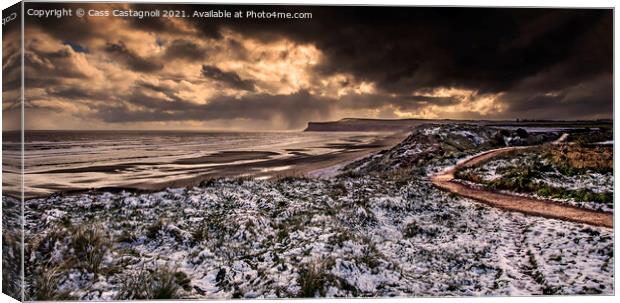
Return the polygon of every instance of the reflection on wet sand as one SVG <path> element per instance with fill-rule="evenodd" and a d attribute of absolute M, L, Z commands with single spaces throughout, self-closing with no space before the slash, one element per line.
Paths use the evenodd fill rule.
<path fill-rule="evenodd" d="M 37 140 L 27 143 L 25 193 L 27 198 L 48 195 L 55 192 L 75 191 L 97 188 L 121 188 L 153 190 L 169 187 L 195 185 L 210 178 L 231 177 L 243 177 L 266 179 L 278 176 L 300 176 L 318 170 L 352 161 L 364 155 L 388 148 L 401 140 L 406 135 L 401 133 L 303 133 L 264 133 L 181 134 L 155 133 L 151 134 L 121 133 L 118 140 L 111 140 L 107 134 L 89 133 L 76 134 L 38 134 Z M 53 135 L 54 140 L 47 139 Z M 63 139 L 71 136 L 71 140 Z"/>

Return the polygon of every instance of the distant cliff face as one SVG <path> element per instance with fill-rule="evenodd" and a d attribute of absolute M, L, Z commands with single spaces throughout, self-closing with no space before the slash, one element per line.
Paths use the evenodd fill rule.
<path fill-rule="evenodd" d="M 609 120 L 560 121 L 548 120 L 523 120 L 519 121 L 509 120 L 461 120 L 439 119 L 374 119 L 352 118 L 347 118 L 336 121 L 324 122 L 308 122 L 307 128 L 303 131 L 341 131 L 360 132 L 367 131 L 388 132 L 409 131 L 414 127 L 427 123 L 438 124 L 468 123 L 478 125 L 516 127 L 547 127 L 588 128 L 598 128 L 611 129 L 613 125 L 613 121 Z"/>
<path fill-rule="evenodd" d="M 303 131 L 375 131 L 386 132 L 407 131 L 418 125 L 425 123 L 433 122 L 433 120 L 417 119 L 386 120 L 374 119 L 341 119 L 343 120 L 328 122 L 309 122 L 307 128 Z"/>

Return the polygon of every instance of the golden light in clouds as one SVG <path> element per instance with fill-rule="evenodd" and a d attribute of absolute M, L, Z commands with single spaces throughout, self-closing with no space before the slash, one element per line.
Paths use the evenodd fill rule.
<path fill-rule="evenodd" d="M 302 129 L 309 120 L 324 121 L 350 117 L 371 118 L 488 118 L 505 117 L 511 103 L 520 98 L 519 94 L 508 95 L 504 90 L 486 91 L 465 85 L 423 84 L 434 75 L 442 72 L 440 64 L 437 68 L 427 63 L 427 58 L 410 59 L 418 64 L 418 69 L 404 69 L 409 61 L 397 61 L 401 66 L 380 65 L 387 77 L 351 68 L 347 62 L 333 60 L 334 54 L 316 37 L 301 39 L 295 35 L 272 33 L 262 35 L 230 25 L 203 28 L 185 19 L 168 19 L 152 26 L 147 19 L 137 22 L 133 19 L 88 17 L 71 23 L 75 33 L 63 36 L 62 25 L 53 30 L 37 26 L 26 27 L 27 73 L 30 77 L 26 90 L 26 100 L 38 119 L 30 122 L 32 128 L 74 128 L 85 120 L 91 129 L 168 129 L 172 128 L 193 129 L 269 130 Z M 560 99 L 569 93 L 572 98 L 589 98 L 594 95 L 591 88 L 576 90 L 559 88 L 546 90 L 539 96 Z M 514 88 L 525 91 L 527 86 L 538 86 L 559 71 L 551 70 L 523 78 Z M 351 48 L 342 52 L 354 56 L 364 51 L 353 43 Z M 391 45 L 376 45 L 376 50 L 393 51 L 402 46 Z M 125 4 L 99 4 L 98 8 L 131 7 Z"/>
<path fill-rule="evenodd" d="M 91 108 L 94 104 L 105 102 L 119 102 L 108 106 L 124 109 L 128 111 L 149 112 L 153 110 L 150 105 L 131 102 L 124 97 L 113 97 L 107 100 L 98 99 L 113 92 L 140 92 L 135 98 L 158 99 L 162 106 L 168 102 L 173 108 L 178 99 L 198 105 L 208 105 L 214 98 L 229 97 L 238 99 L 254 95 L 292 95 L 303 91 L 336 105 L 343 104 L 339 99 L 346 99 L 348 108 L 334 108 L 323 120 L 341 117 L 428 118 L 458 117 L 461 113 L 475 111 L 482 115 L 492 114 L 503 109 L 497 95 L 478 95 L 477 91 L 450 87 L 441 87 L 430 90 L 414 91 L 413 96 L 452 98 L 459 101 L 449 106 L 420 101 L 414 110 L 406 110 L 388 103 L 370 108 L 354 107 L 355 99 L 380 94 L 375 82 L 357 79 L 353 74 L 340 72 L 326 75 L 316 71 L 317 67 L 326 57 L 316 45 L 298 43 L 283 37 L 269 41 L 258 40 L 228 29 L 221 31 L 222 39 L 186 39 L 167 33 L 159 35 L 133 30 L 117 22 L 114 38 L 110 39 L 101 34 L 89 39 L 88 52 L 77 52 L 70 46 L 35 28 L 28 31 L 26 43 L 34 65 L 38 68 L 52 70 L 62 65 L 74 76 L 63 78 L 56 90 L 70 87 L 89 91 L 91 95 L 50 98 L 50 88 L 27 87 L 27 98 L 32 106 L 52 109 L 49 119 L 41 115 L 38 122 L 31 122 L 33 129 L 54 124 L 47 120 L 68 116 L 92 116 L 96 114 Z M 131 56 L 161 63 L 162 69 L 149 74 L 127 68 L 118 59 L 101 50 L 120 40 Z M 189 119 L 186 124 L 178 121 L 162 121 L 128 122 L 123 124 L 138 128 L 165 128 L 172 125 L 200 129 L 212 124 L 243 128 L 248 123 L 247 119 L 233 119 L 227 122 L 199 121 Z M 192 44 L 199 55 L 204 54 L 204 60 L 185 60 L 165 57 L 166 47 L 173 41 L 184 41 Z M 218 70 L 223 74 L 234 75 L 238 81 L 252 81 L 254 88 L 253 92 L 229 86 L 218 79 L 211 79 L 203 77 L 201 70 L 205 65 Z M 282 123 L 282 116 L 274 116 L 267 128 L 279 128 Z M 92 126 L 96 128 L 107 128 L 109 123 L 102 121 L 93 121 Z M 39 54 L 60 53 L 65 55 L 52 59 L 44 58 Z M 185 31 L 192 32 L 189 28 L 175 20 Z M 102 28 L 104 34 L 111 30 Z M 100 20 L 88 20 L 99 24 Z M 393 93 L 390 98 L 399 99 Z M 146 86 L 153 89 L 139 89 Z"/>
<path fill-rule="evenodd" d="M 528 50 L 493 48 L 495 35 L 485 40 L 487 28 L 478 33 L 478 27 L 467 33 L 480 41 L 489 41 L 490 47 L 471 53 L 471 42 L 448 38 L 442 26 L 386 8 L 372 8 L 373 22 L 362 22 L 357 13 L 346 8 L 331 8 L 315 15 L 314 19 L 265 23 L 246 20 L 194 20 L 190 18 L 135 19 L 129 18 L 89 17 L 69 19 L 62 21 L 29 19 L 25 34 L 27 79 L 26 88 L 27 110 L 38 119 L 30 120 L 31 128 L 53 128 L 138 129 L 167 129 L 296 130 L 304 128 L 308 121 L 325 121 L 349 117 L 372 118 L 451 118 L 500 119 L 555 115 L 557 106 L 571 105 L 573 109 L 567 116 L 580 116 L 585 109 L 590 117 L 600 117 L 608 107 L 612 74 L 601 64 L 592 66 L 599 69 L 583 79 L 577 76 L 584 66 L 578 50 L 539 66 L 518 66 L 515 62 L 527 62 Z M 136 9 L 135 5 L 111 3 L 87 5 L 96 9 Z M 534 52 L 547 52 L 549 48 L 534 45 Z M 394 21 L 420 25 L 394 27 Z M 333 18 L 335 9 L 347 17 L 342 19 Z M 540 101 L 548 105 L 543 112 L 539 107 Z M 582 104 L 597 103 L 599 109 Z M 512 28 L 499 28 L 501 35 Z M 563 75 L 574 77 L 569 84 Z M 376 14 L 374 10 L 383 10 L 384 15 Z M 519 60 L 509 60 L 516 53 Z M 566 42 L 563 46 L 578 45 Z"/>
<path fill-rule="evenodd" d="M 322 60 L 322 54 L 314 45 L 306 44 L 299 44 L 285 39 L 281 39 L 271 42 L 264 42 L 229 31 L 223 34 L 227 39 L 239 42 L 245 54 L 245 58 L 228 58 L 225 53 L 215 55 L 216 66 L 223 70 L 235 72 L 243 79 L 253 79 L 257 84 L 258 93 L 277 94 L 291 94 L 303 89 L 311 88 L 313 73 L 312 68 Z"/>
<path fill-rule="evenodd" d="M 449 106 L 441 106 L 435 105 L 429 102 L 423 102 L 427 105 L 421 106 L 417 111 L 401 111 L 397 109 L 394 112 L 398 118 L 416 118 L 439 119 L 447 118 L 458 119 L 464 119 L 469 115 L 475 113 L 481 116 L 491 116 L 502 112 L 506 110 L 506 106 L 501 100 L 502 93 L 494 94 L 479 94 L 478 91 L 451 87 L 441 87 L 431 90 L 427 90 L 419 92 L 414 92 L 414 96 L 439 97 L 450 98 L 459 101 Z"/>

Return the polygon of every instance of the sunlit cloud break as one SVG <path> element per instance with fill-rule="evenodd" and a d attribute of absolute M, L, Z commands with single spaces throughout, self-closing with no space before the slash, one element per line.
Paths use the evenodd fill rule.
<path fill-rule="evenodd" d="M 613 102 L 612 72 L 612 13 L 608 10 L 570 10 L 536 9 L 525 15 L 521 9 L 414 8 L 406 10 L 387 7 L 325 7 L 264 6 L 254 11 L 308 12 L 312 18 L 235 19 L 217 18 L 206 20 L 191 18 L 121 18 L 86 16 L 82 18 L 26 18 L 25 49 L 26 90 L 25 105 L 30 116 L 27 127 L 35 129 L 124 129 L 250 129 L 273 130 L 301 129 L 310 121 L 326 121 L 348 117 L 381 118 L 522 119 L 588 119 L 611 118 Z M 149 5 L 109 4 L 80 4 L 83 9 L 125 12 L 148 11 Z M 212 9 L 232 12 L 240 8 L 220 6 Z M 33 9 L 43 9 L 47 4 L 33 4 Z"/>

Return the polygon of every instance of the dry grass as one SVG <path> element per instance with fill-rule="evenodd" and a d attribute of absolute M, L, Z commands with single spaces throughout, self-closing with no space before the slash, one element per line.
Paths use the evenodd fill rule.
<path fill-rule="evenodd" d="M 16 299 L 20 300 L 22 295 L 21 292 L 21 245 L 20 236 L 3 225 L 2 240 L 2 292 Z"/>
<path fill-rule="evenodd" d="M 66 275 L 66 269 L 61 266 L 48 266 L 50 267 L 41 268 L 34 280 L 34 288 L 33 299 L 46 301 L 65 300 L 75 300 L 76 298 L 70 294 L 70 290 L 60 291 L 58 290 L 58 286 Z"/>
<path fill-rule="evenodd" d="M 159 267 L 153 270 L 142 270 L 132 275 L 127 276 L 120 289 L 116 299 L 121 300 L 147 300 L 178 299 L 181 287 L 189 289 L 189 279 L 182 273 L 173 271 L 166 267 Z"/>
<path fill-rule="evenodd" d="M 568 146 L 563 146 L 562 148 L 550 150 L 552 160 L 558 167 L 567 166 L 578 170 L 589 169 L 599 171 L 604 171 L 613 170 L 613 149 L 604 147 L 590 147 Z"/>
<path fill-rule="evenodd" d="M 296 297 L 305 298 L 312 298 L 326 295 L 325 294 L 325 285 L 328 278 L 326 274 L 327 270 L 324 262 L 317 261 L 307 265 L 306 267 L 301 269 L 299 276 L 297 281 L 301 287 Z"/>
<path fill-rule="evenodd" d="M 110 241 L 105 232 L 105 227 L 100 224 L 89 224 L 85 225 L 81 225 L 73 230 L 70 244 L 81 267 L 97 275 L 104 257 L 110 246 Z"/>

